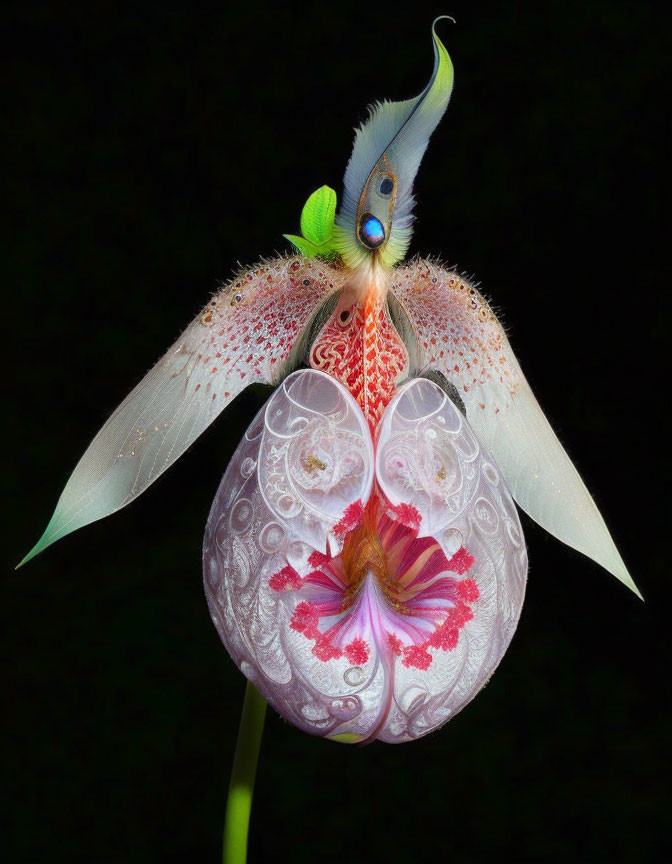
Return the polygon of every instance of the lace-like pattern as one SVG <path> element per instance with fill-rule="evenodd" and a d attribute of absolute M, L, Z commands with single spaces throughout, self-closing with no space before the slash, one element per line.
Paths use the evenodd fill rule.
<path fill-rule="evenodd" d="M 437 728 L 472 699 L 496 668 L 515 630 L 524 595 L 527 561 L 519 519 L 497 468 L 478 443 L 463 417 L 435 384 L 419 378 L 400 388 L 382 416 L 375 448 L 363 413 L 346 388 L 323 373 L 307 369 L 288 377 L 253 422 L 226 471 L 211 510 L 204 543 L 205 586 L 213 620 L 232 658 L 278 712 L 305 731 L 344 741 L 383 740 L 397 742 L 412 740 Z"/>
<path fill-rule="evenodd" d="M 392 398 L 398 381 L 405 377 L 408 369 L 408 356 L 404 345 L 390 319 L 384 294 L 373 291 L 363 302 L 355 302 L 350 308 L 339 305 L 316 339 L 310 353 L 310 365 L 314 368 L 325 372 L 343 383 L 359 404 L 373 432 L 385 408 Z"/>

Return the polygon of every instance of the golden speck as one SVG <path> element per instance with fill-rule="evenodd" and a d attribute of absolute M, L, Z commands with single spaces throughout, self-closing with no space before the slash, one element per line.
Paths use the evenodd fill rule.
<path fill-rule="evenodd" d="M 323 472 L 326 468 L 326 463 L 314 456 L 315 455 L 310 454 L 307 458 L 305 464 L 306 470 L 311 474 L 316 468 Z"/>

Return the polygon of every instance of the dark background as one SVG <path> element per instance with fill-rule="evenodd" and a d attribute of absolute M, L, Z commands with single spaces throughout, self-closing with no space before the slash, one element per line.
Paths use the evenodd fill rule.
<path fill-rule="evenodd" d="M 669 280 L 663 278 L 663 91 L 663 36 L 672 22 L 648 2 L 451 3 L 410 3 L 399 11 L 360 3 L 301 6 L 239 3 L 203 14 L 192 5 L 143 4 L 142 8 L 21 3 L 5 17 L 7 106 L 5 290 L 7 416 L 2 614 L 7 663 L 3 681 L 9 829 L 0 841 L 5 861 L 217 862 L 225 795 L 244 685 L 210 623 L 201 584 L 200 549 L 206 517 L 225 464 L 266 392 L 245 393 L 176 466 L 128 509 L 68 537 L 16 574 L 11 568 L 37 539 L 73 466 L 101 424 L 236 265 L 287 247 L 280 234 L 295 231 L 306 195 L 325 182 L 339 191 L 355 125 L 374 98 L 405 99 L 419 92 L 431 71 L 430 21 L 441 11 L 456 16 L 439 31 L 455 62 L 456 84 L 451 105 L 428 150 L 417 180 L 417 224 L 413 248 L 474 273 L 503 315 L 522 368 L 595 497 L 647 603 L 643 603 L 591 561 L 561 545 L 523 516 L 530 559 L 528 594 L 516 638 L 488 688 L 444 729 L 411 745 L 350 748 L 307 737 L 272 715 L 268 717 L 255 796 L 249 861 L 484 861 L 500 856 L 539 861 L 656 861 L 666 825 L 669 647 L 668 608 L 661 593 L 669 581 L 669 477 L 659 456 L 670 426 L 662 420 L 669 398 L 662 362 Z"/>

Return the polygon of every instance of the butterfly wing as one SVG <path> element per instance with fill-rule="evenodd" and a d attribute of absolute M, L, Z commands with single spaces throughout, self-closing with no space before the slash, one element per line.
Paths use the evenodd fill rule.
<path fill-rule="evenodd" d="M 337 270 L 317 261 L 293 257 L 265 263 L 232 279 L 212 300 L 116 410 L 90 444 L 67 483 L 43 536 L 21 563 L 26 562 L 56 540 L 127 505 L 161 475 L 211 423 L 239 392 L 254 382 L 279 383 L 290 364 L 302 336 L 322 302 L 341 287 Z"/>
<path fill-rule="evenodd" d="M 438 370 L 455 386 L 465 406 L 467 418 L 484 445 L 493 455 L 515 500 L 525 512 L 558 539 L 596 561 L 639 595 L 598 509 L 538 404 L 519 366 L 503 329 L 486 302 L 469 282 L 458 274 L 421 260 L 395 270 L 391 290 L 406 315 L 412 335 L 410 350 L 418 370 Z"/>

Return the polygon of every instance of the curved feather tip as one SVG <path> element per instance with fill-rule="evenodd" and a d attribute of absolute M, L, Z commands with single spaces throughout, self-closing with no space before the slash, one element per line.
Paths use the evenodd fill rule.
<path fill-rule="evenodd" d="M 356 132 L 352 154 L 345 173 L 343 201 L 334 226 L 334 244 L 348 266 L 357 268 L 374 251 L 386 265 L 391 266 L 405 257 L 412 236 L 413 183 L 431 135 L 446 110 L 453 88 L 454 73 L 450 56 L 436 33 L 436 22 L 450 16 L 441 16 L 432 23 L 434 66 L 429 82 L 416 98 L 400 102 L 379 101 L 371 107 L 368 119 Z"/>

